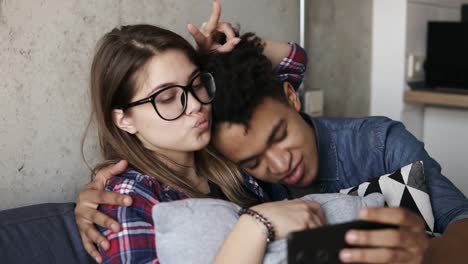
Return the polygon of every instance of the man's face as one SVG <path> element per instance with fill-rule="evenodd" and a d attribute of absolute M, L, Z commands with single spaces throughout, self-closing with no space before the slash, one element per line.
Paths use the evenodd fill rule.
<path fill-rule="evenodd" d="M 242 124 L 224 122 L 217 124 L 213 136 L 213 145 L 219 152 L 237 164 L 243 169 L 258 179 L 269 182 L 305 187 L 312 183 L 316 177 L 318 169 L 318 161 L 314 130 L 303 119 L 299 114 L 300 104 L 294 92 L 293 98 L 288 96 L 289 105 L 267 97 L 255 110 L 248 129 Z"/>

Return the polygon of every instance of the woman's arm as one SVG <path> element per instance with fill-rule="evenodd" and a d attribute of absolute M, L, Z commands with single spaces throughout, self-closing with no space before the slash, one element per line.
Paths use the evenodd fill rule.
<path fill-rule="evenodd" d="M 257 222 L 254 218 L 248 215 L 242 215 L 233 228 L 230 234 L 224 243 L 216 258 L 214 263 L 226 264 L 233 263 L 262 263 L 266 251 L 267 243 L 267 236 L 261 223 Z"/>
<path fill-rule="evenodd" d="M 283 59 L 289 55 L 291 49 L 291 45 L 289 43 L 270 40 L 263 40 L 264 42 L 264 47 L 263 54 L 271 61 L 272 65 L 276 66 L 280 64 L 283 60 Z"/>
<path fill-rule="evenodd" d="M 264 48 L 263 53 L 271 62 L 274 67 L 275 73 L 282 82 L 287 81 L 291 83 L 297 91 L 302 82 L 305 72 L 307 64 L 307 54 L 303 48 L 296 44 L 292 44 L 270 40 L 263 40 Z M 213 5 L 212 12 L 209 19 L 199 29 L 192 24 L 187 24 L 187 29 L 192 36 L 200 50 L 205 51 L 228 52 L 232 51 L 236 45 L 240 42 L 240 38 L 236 37 L 236 33 L 230 24 L 220 20 L 221 14 L 221 6 L 218 0 L 214 0 Z M 215 42 L 215 36 L 223 33 L 226 37 L 226 42 L 222 44 Z"/>
<path fill-rule="evenodd" d="M 276 65 L 274 69 L 275 74 L 281 82 L 287 82 L 291 83 L 296 91 L 298 90 L 302 82 L 307 68 L 307 64 L 308 60 L 306 51 L 302 47 L 295 43 L 287 44 L 284 43 L 280 44 L 270 44 L 270 48 L 268 48 L 268 41 L 264 53 L 272 53 L 276 52 L 281 53 L 282 58 L 280 60 Z M 279 56 L 276 58 L 272 58 L 265 55 L 272 60 L 278 60 Z M 287 45 L 290 50 L 285 51 Z"/>
<path fill-rule="evenodd" d="M 262 263 L 266 251 L 267 243 L 267 239 L 266 226 L 252 216 L 244 214 L 239 219 L 221 248 L 214 262 L 221 264 L 240 263 Z M 288 201 L 272 202 L 258 205 L 250 208 L 271 222 L 276 235 L 277 240 L 285 238 L 289 232 L 302 230 L 323 225 L 325 222 L 325 218 L 320 206 L 318 203 L 301 200 L 292 200 Z"/>

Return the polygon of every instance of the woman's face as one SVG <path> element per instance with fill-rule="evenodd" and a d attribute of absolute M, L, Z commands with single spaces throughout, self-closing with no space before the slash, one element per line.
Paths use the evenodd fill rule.
<path fill-rule="evenodd" d="M 146 148 L 165 155 L 171 158 L 181 152 L 192 152 L 203 148 L 210 142 L 211 118 L 211 104 L 201 104 L 189 91 L 186 101 L 186 109 L 180 117 L 171 121 L 164 120 L 156 111 L 151 103 L 146 103 L 129 108 L 124 113 L 120 110 L 114 110 L 114 122 L 122 129 L 137 136 Z M 169 50 L 154 56 L 137 74 L 135 95 L 129 102 L 134 102 L 146 98 L 171 85 L 177 85 L 188 86 L 199 72 L 198 67 L 191 62 L 183 52 L 176 50 Z M 165 93 L 157 96 L 155 103 L 162 106 L 171 100 L 182 105 L 183 101 L 174 93 Z M 201 83 L 197 78 L 194 83 Z M 164 113 L 160 112 L 165 118 Z"/>

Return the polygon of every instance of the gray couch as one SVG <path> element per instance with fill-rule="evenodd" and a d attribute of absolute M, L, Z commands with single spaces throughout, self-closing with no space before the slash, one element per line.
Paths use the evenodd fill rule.
<path fill-rule="evenodd" d="M 88 255 L 83 247 L 75 221 L 74 216 L 74 203 L 58 203 L 56 204 L 41 204 L 18 208 L 6 210 L 0 212 L 0 263 L 7 263 L 96 263 Z"/>

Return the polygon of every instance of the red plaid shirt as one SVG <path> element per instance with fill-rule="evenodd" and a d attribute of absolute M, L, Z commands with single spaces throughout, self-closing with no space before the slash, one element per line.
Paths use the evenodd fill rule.
<path fill-rule="evenodd" d="M 155 240 L 155 228 L 152 218 L 152 207 L 159 202 L 165 202 L 179 200 L 187 198 L 184 194 L 165 185 L 159 182 L 153 177 L 147 176 L 133 170 L 129 170 L 123 174 L 112 178 L 106 185 L 106 190 L 129 195 L 133 198 L 133 204 L 129 207 L 106 205 L 100 205 L 99 210 L 105 214 L 117 220 L 122 226 L 122 231 L 115 233 L 105 228 L 99 227 L 100 232 L 110 241 L 110 249 L 106 251 L 101 249 L 100 250 L 104 263 L 159 263 L 157 256 Z M 301 83 L 306 69 L 307 59 L 306 53 L 299 45 L 292 43 L 290 52 L 274 70 L 275 73 L 281 81 L 289 81 L 297 90 Z M 268 195 L 254 178 L 248 175 L 244 175 L 244 183 L 245 187 L 256 195 L 262 203 L 269 200 Z"/>
<path fill-rule="evenodd" d="M 274 72 L 281 82 L 289 81 L 294 87 L 297 90 L 301 84 L 306 70 L 307 64 L 307 55 L 304 49 L 295 43 L 291 43 L 291 48 L 289 53 L 287 57 L 283 58 L 279 65 L 275 67 Z"/>

